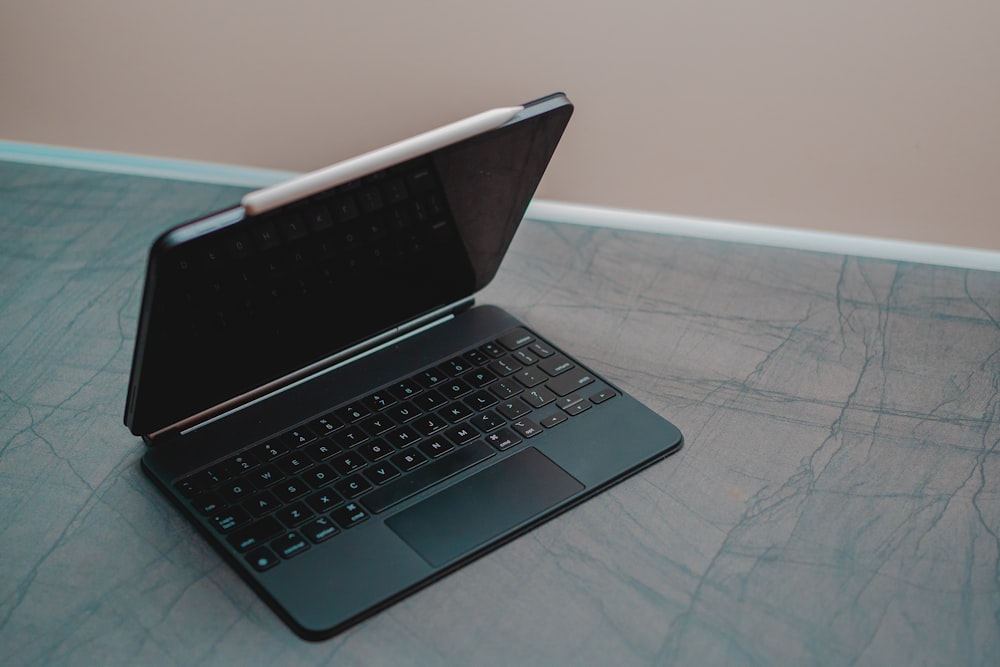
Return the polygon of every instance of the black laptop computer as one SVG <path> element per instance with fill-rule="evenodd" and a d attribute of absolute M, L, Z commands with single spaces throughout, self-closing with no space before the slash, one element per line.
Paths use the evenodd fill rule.
<path fill-rule="evenodd" d="M 682 447 L 682 436 L 676 428 L 513 316 L 494 306 L 473 306 L 473 295 L 493 278 L 573 110 L 566 97 L 558 93 L 521 106 L 496 109 L 254 194 L 230 208 L 173 228 L 156 240 L 149 256 L 124 422 L 149 445 L 141 463 L 146 473 L 288 625 L 306 639 L 320 639 L 335 634 Z"/>

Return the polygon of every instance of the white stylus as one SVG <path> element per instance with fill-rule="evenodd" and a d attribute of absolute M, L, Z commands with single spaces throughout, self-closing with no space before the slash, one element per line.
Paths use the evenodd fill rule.
<path fill-rule="evenodd" d="M 346 160 L 275 185 L 248 193 L 242 198 L 241 203 L 248 215 L 258 215 L 390 166 L 419 156 L 503 125 L 523 110 L 522 106 L 492 109 Z"/>

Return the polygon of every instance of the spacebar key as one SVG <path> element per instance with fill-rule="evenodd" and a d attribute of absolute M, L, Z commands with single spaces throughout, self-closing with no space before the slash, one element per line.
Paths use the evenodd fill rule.
<path fill-rule="evenodd" d="M 435 461 L 428 465 L 419 468 L 396 481 L 378 488 L 360 499 L 372 513 L 379 513 L 413 496 L 427 488 L 448 478 L 494 455 L 496 451 L 484 442 L 479 441 Z"/>

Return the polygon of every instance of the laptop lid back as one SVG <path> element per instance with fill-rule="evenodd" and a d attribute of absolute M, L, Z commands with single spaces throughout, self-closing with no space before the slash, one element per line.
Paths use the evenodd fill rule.
<path fill-rule="evenodd" d="M 277 385 L 304 369 L 313 368 L 408 324 L 469 298 L 493 278 L 572 113 L 572 104 L 560 93 L 527 104 L 503 125 L 254 215 L 251 207 L 237 206 L 170 229 L 155 241 L 149 255 L 124 422 L 134 434 L 148 436 L 178 425 L 263 388 Z"/>

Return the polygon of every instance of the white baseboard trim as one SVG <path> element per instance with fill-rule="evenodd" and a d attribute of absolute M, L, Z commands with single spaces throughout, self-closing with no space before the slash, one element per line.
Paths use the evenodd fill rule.
<path fill-rule="evenodd" d="M 534 200 L 529 207 L 525 218 L 539 221 L 558 222 L 750 244 L 955 267 L 1000 272 L 1000 252 L 978 249 L 829 232 L 825 232 L 686 216 L 652 213 L 613 208 L 540 200 Z"/>
<path fill-rule="evenodd" d="M 68 148 L 39 144 L 5 141 L 0 141 L 0 160 L 64 168 L 127 174 L 150 177 L 253 188 L 262 187 L 286 180 L 299 174 L 292 172 L 167 158 L 151 157 L 104 151 Z"/>
<path fill-rule="evenodd" d="M 991 271 L 1000 271 L 1000 252 L 988 250 L 773 226 L 612 208 L 535 199 L 529 206 L 526 217 L 531 220 L 594 226 L 768 246 Z M 251 188 L 269 185 L 296 176 L 295 172 L 153 157 L 0 140 L 0 160 L 69 168 L 110 172 Z"/>

